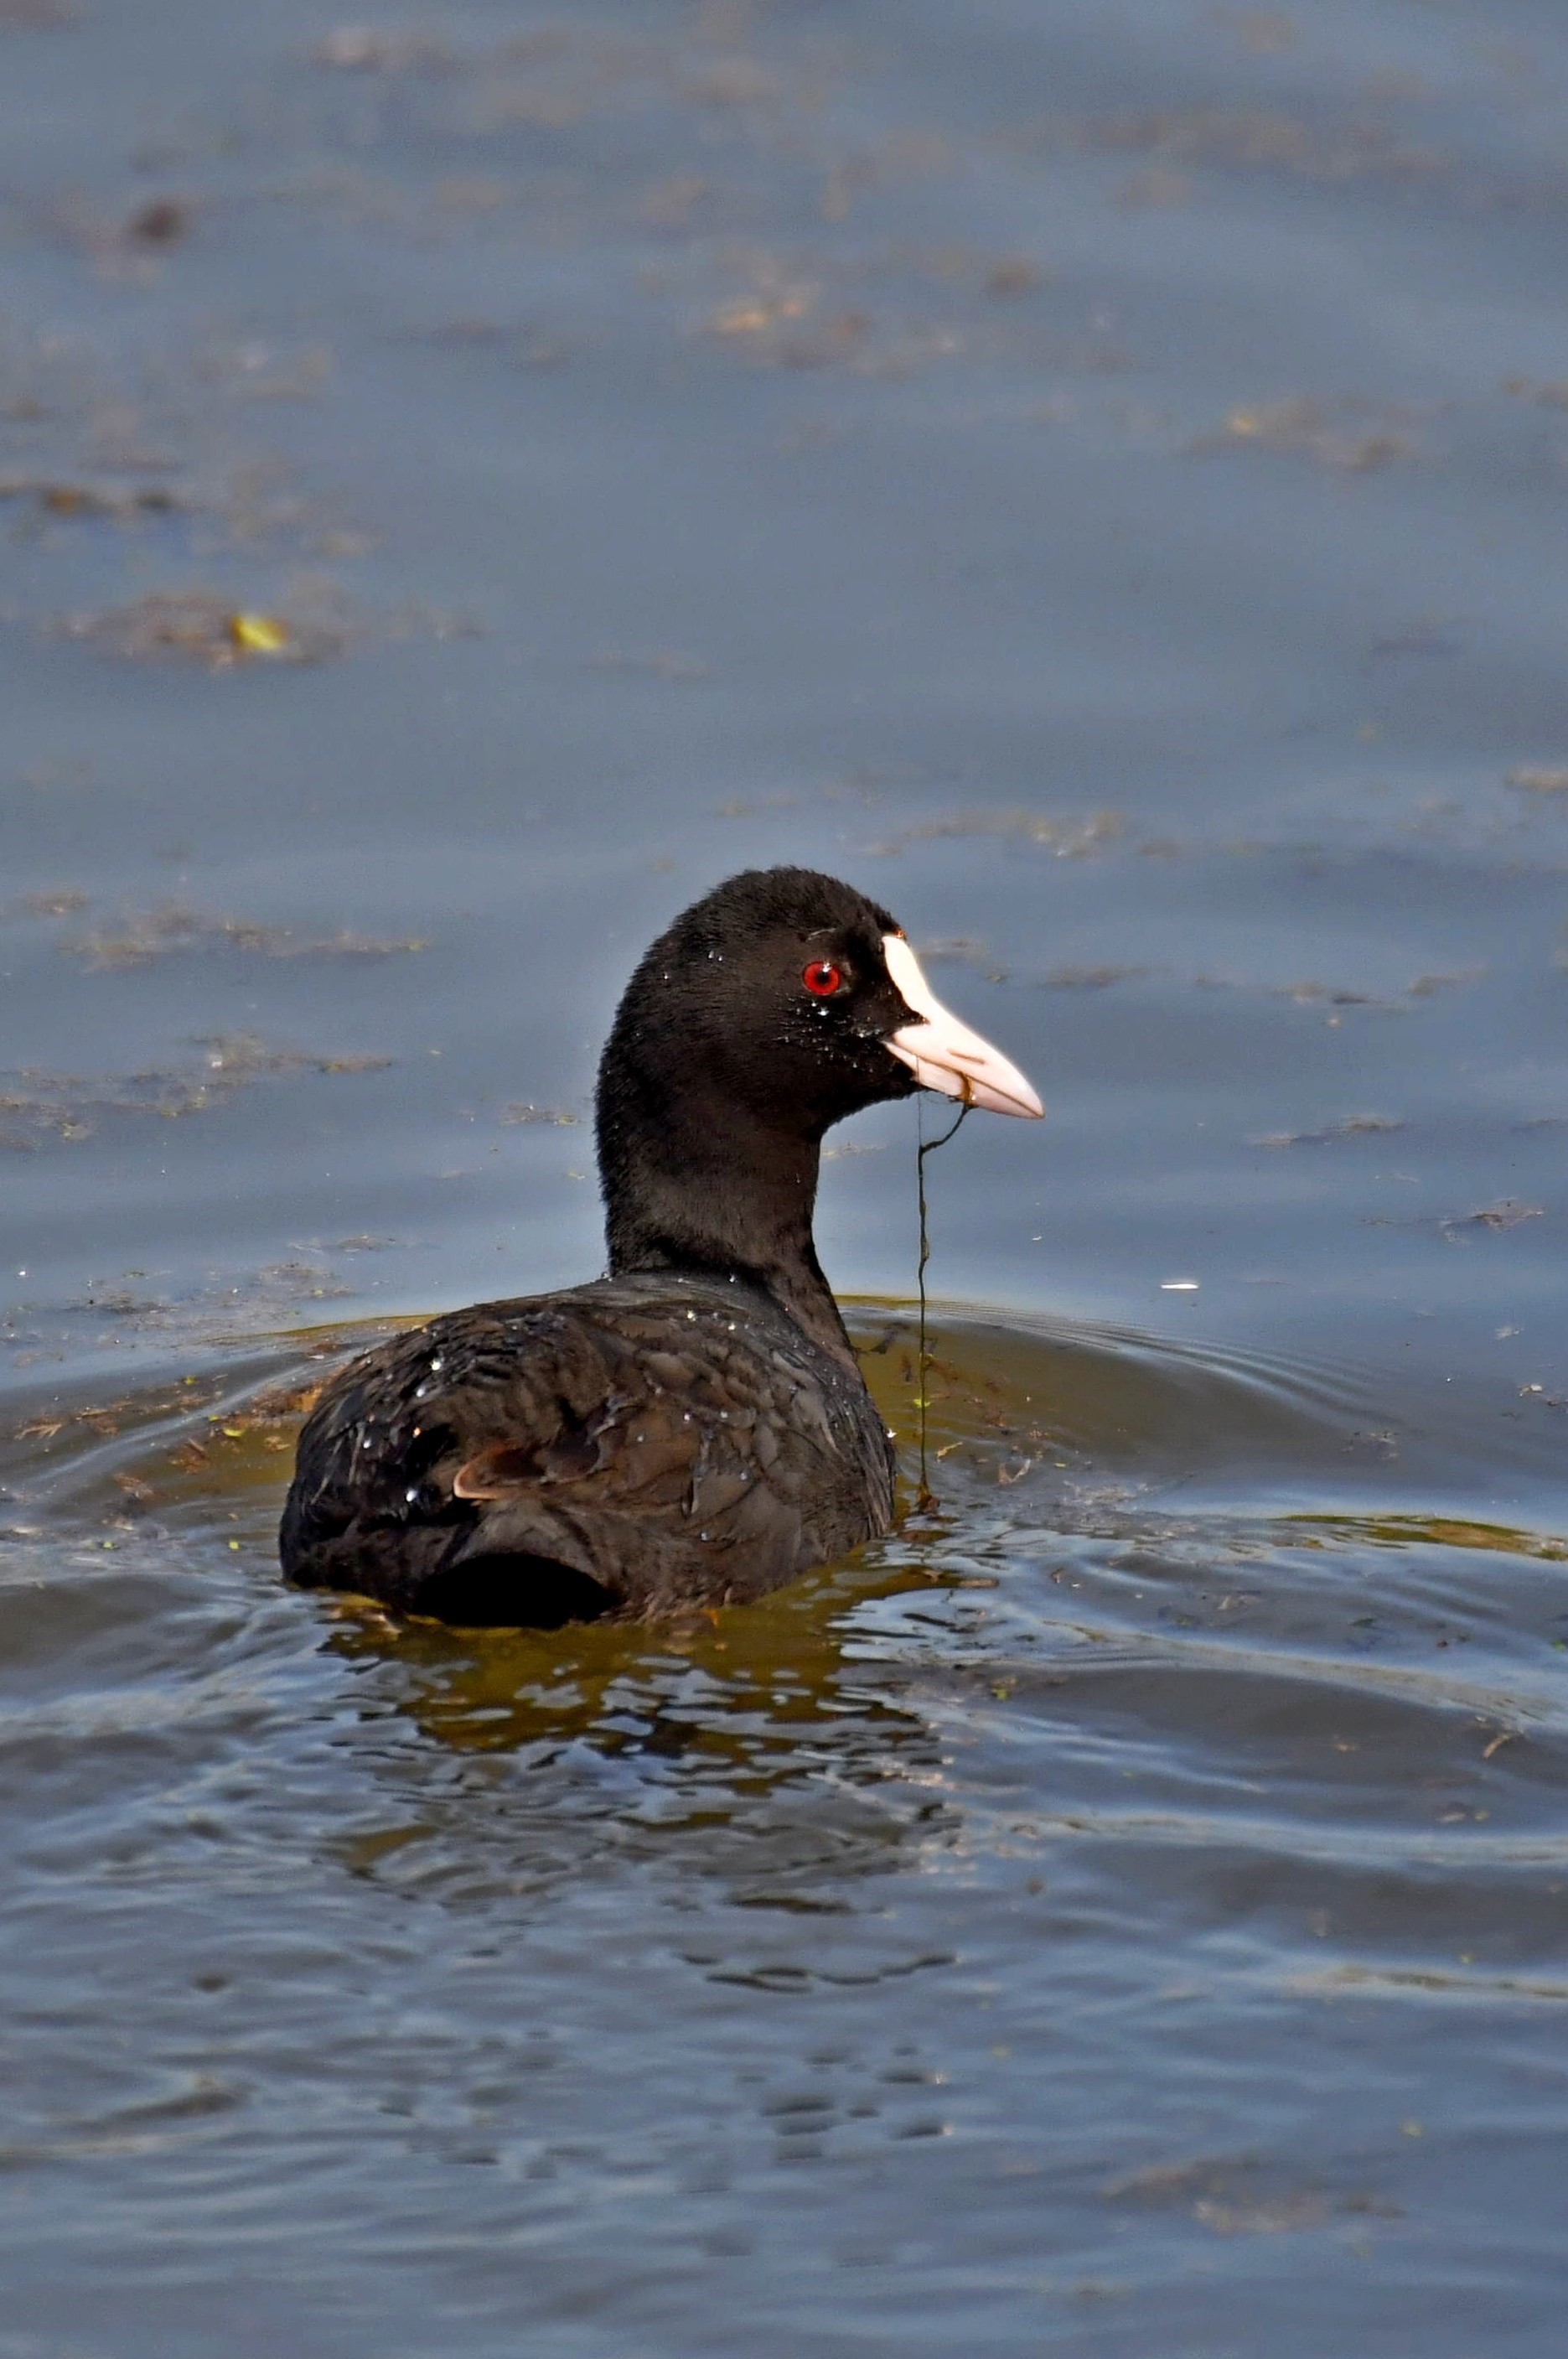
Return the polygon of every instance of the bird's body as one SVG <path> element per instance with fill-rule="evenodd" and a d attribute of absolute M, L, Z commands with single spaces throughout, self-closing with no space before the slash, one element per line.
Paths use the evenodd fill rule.
<path fill-rule="evenodd" d="M 784 868 L 734 877 L 687 911 L 650 950 L 629 984 L 600 1068 L 599 1140 L 611 1275 L 572 1290 L 460 1310 L 365 1353 L 333 1378 L 304 1426 L 280 1539 L 285 1571 L 298 1584 L 356 1591 L 394 1607 L 458 1622 L 532 1624 L 645 1615 L 750 1599 L 889 1528 L 894 1502 L 890 1440 L 865 1386 L 811 1239 L 822 1134 L 859 1107 L 928 1086 L 1011 1113 L 1041 1111 L 1023 1077 L 934 1000 L 893 919 L 849 887 L 812 872 Z"/>
<path fill-rule="evenodd" d="M 301 1480 L 291 1494 L 283 1542 L 297 1582 L 370 1593 L 393 1606 L 460 1622 L 554 1623 L 590 1615 L 624 1618 L 750 1599 L 885 1530 L 893 1507 L 891 1443 L 857 1367 L 816 1345 L 761 1288 L 740 1280 L 659 1272 L 609 1278 L 555 1294 L 471 1307 L 445 1316 L 352 1364 L 315 1410 L 300 1439 Z"/>

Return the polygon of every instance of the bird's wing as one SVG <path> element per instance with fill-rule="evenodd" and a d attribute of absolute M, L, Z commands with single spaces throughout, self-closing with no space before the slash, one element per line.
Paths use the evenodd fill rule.
<path fill-rule="evenodd" d="M 778 1331 L 688 1300 L 584 1292 L 575 1298 L 483 1306 L 399 1339 L 351 1365 L 318 1407 L 302 1435 L 291 1511 L 297 1560 L 322 1547 L 402 1553 L 423 1569 L 501 1553 L 550 1557 L 600 1582 L 613 1597 L 652 1606 L 681 1597 L 753 1593 L 867 1536 L 874 1524 L 853 1506 L 856 1437 L 838 1402 L 826 1397 L 811 1353 Z"/>

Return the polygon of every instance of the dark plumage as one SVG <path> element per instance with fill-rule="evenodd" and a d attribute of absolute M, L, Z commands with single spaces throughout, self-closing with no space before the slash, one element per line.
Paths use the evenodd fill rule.
<path fill-rule="evenodd" d="M 360 1591 L 395 1607 L 458 1621 L 542 1625 L 749 1599 L 888 1528 L 893 1502 L 891 1443 L 868 1394 L 811 1241 L 821 1136 L 849 1112 L 928 1085 L 1016 1113 L 1040 1110 L 1022 1076 L 936 1005 L 890 914 L 842 883 L 785 867 L 731 878 L 683 914 L 646 954 L 628 984 L 600 1067 L 598 1131 L 611 1276 L 573 1289 L 453 1311 L 357 1359 L 330 1383 L 304 1427 L 280 1538 L 285 1572 L 300 1584 Z"/>

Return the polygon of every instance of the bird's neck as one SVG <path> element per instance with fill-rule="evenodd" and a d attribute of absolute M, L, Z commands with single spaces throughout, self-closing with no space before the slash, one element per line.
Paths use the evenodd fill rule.
<path fill-rule="evenodd" d="M 611 1273 L 666 1270 L 739 1277 L 764 1288 L 810 1339 L 843 1364 L 854 1368 L 853 1352 L 816 1252 L 811 1226 L 820 1161 L 820 1140 L 773 1126 L 733 1101 L 688 1091 L 654 1102 L 607 1060 L 599 1094 L 599 1147 Z"/>

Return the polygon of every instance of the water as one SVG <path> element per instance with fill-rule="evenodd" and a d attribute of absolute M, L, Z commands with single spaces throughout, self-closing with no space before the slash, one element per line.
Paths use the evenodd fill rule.
<path fill-rule="evenodd" d="M 1559 650 L 1568 368 L 1560 293 L 1568 27 L 1539 0 L 1320 6 L 581 5 L 557 17 L 485 4 L 357 26 L 324 8 L 0 5 L 0 628 L 3 1732 L 6 1763 L 5 2359 L 325 2355 L 940 2353 L 1556 2359 L 1568 1919 L 1563 1744 L 1568 703 Z M 271 1545 L 300 1385 L 376 1322 L 597 1267 L 588 1089 L 615 993 L 652 931 L 718 875 L 777 858 L 843 872 L 898 911 L 952 999 L 1042 1086 L 1046 1125 L 972 1121 L 930 1176 L 940 1317 L 935 1516 L 745 1613 L 656 1631 L 465 1636 L 279 1589 Z M 914 1117 L 893 1107 L 850 1125 L 826 1171 L 819 1238 L 893 1422 L 909 1430 Z"/>

